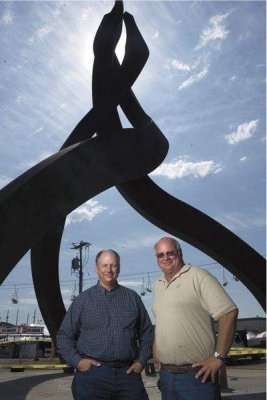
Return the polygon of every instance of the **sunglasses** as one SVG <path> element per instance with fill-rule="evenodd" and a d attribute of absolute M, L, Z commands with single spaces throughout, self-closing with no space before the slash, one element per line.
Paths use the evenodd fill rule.
<path fill-rule="evenodd" d="M 177 252 L 175 251 L 169 251 L 165 253 L 164 252 L 158 253 L 156 253 L 156 255 L 157 259 L 161 259 L 165 257 L 166 256 L 167 258 L 171 258 L 176 256 L 177 254 Z"/>

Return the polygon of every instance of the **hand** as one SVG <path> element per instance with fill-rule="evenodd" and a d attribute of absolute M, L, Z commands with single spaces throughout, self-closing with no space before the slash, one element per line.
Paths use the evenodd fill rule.
<path fill-rule="evenodd" d="M 127 374 L 131 374 L 132 372 L 137 373 L 141 373 L 144 368 L 144 366 L 138 361 L 135 362 L 131 365 L 127 371 Z"/>
<path fill-rule="evenodd" d="M 153 358 L 153 360 L 154 366 L 156 371 L 160 371 L 161 367 L 161 363 L 160 362 L 157 358 Z"/>
<path fill-rule="evenodd" d="M 83 359 L 77 364 L 76 369 L 81 372 L 84 372 L 90 369 L 92 365 L 96 366 L 97 367 L 101 365 L 102 364 L 98 361 L 91 359 L 86 359 L 88 358 L 84 359 Z"/>
<path fill-rule="evenodd" d="M 212 356 L 211 356 L 207 358 L 208 359 L 193 364 L 192 367 L 202 367 L 197 373 L 195 377 L 198 378 L 202 377 L 202 383 L 205 383 L 209 377 L 210 376 L 213 383 L 215 383 L 215 377 L 216 373 L 222 365 L 223 363 L 222 361 Z"/>

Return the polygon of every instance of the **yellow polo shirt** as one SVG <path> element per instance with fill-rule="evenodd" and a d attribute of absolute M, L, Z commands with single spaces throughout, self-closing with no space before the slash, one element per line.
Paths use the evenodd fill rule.
<path fill-rule="evenodd" d="M 157 354 L 160 362 L 174 364 L 178 365 L 194 363 L 205 359 L 214 353 L 215 345 L 215 337 L 214 324 L 213 320 L 217 320 L 223 315 L 237 309 L 236 306 L 215 277 L 205 270 L 198 267 L 186 264 L 182 268 L 169 283 L 163 276 L 155 282 L 154 293 L 154 299 L 152 309 L 156 319 L 155 328 L 155 335 Z"/>

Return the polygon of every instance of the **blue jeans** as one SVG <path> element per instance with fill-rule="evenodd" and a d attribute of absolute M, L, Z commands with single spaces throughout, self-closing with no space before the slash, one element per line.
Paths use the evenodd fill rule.
<path fill-rule="evenodd" d="M 129 367 L 113 368 L 103 365 L 96 367 L 92 366 L 88 371 L 82 372 L 76 371 L 74 377 L 72 384 L 72 392 L 74 400 L 97 400 L 95 399 L 104 400 L 149 400 L 142 380 L 141 374 L 135 373 L 127 374 L 126 372 Z"/>
<path fill-rule="evenodd" d="M 160 380 L 161 392 L 162 400 L 216 400 L 220 398 L 219 390 L 219 386 L 209 381 L 203 384 L 200 379 L 195 379 L 195 373 L 176 374 L 164 369 L 160 369 Z"/>

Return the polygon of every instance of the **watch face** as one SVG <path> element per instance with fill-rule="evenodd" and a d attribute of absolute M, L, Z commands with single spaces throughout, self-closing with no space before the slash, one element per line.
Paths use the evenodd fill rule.
<path fill-rule="evenodd" d="M 214 357 L 222 361 L 225 361 L 225 357 L 223 357 L 220 353 L 216 352 L 214 353 Z"/>

